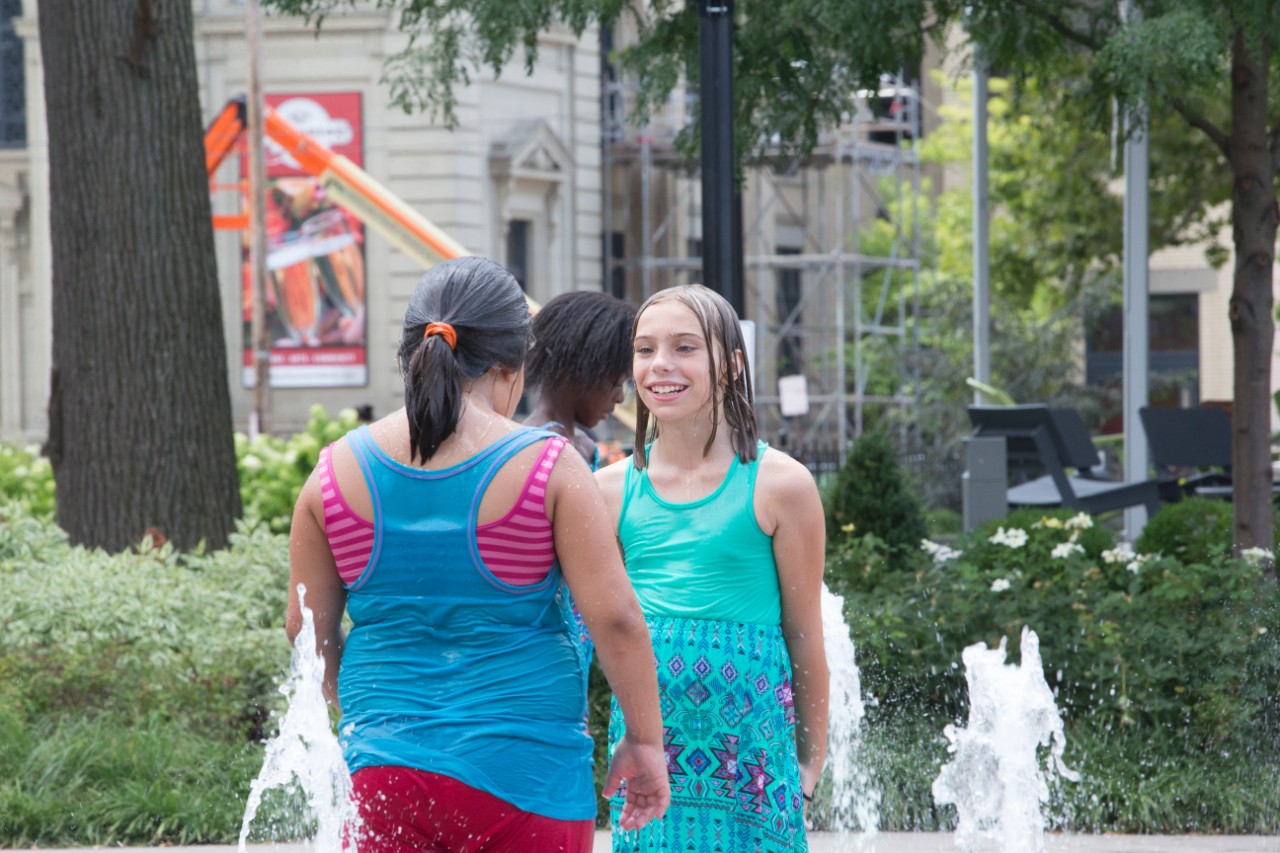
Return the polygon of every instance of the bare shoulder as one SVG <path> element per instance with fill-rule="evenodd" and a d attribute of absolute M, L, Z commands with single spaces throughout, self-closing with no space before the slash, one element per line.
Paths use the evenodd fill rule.
<path fill-rule="evenodd" d="M 772 501 L 786 506 L 798 499 L 810 499 L 818 497 L 818 490 L 812 474 L 805 466 L 784 452 L 771 447 L 766 449 L 760 460 L 758 482 L 763 485 L 766 495 Z"/>
<path fill-rule="evenodd" d="M 598 484 L 603 492 L 607 495 L 611 493 L 620 493 L 624 486 L 626 474 L 626 466 L 634 465 L 631 457 L 627 457 L 608 465 L 596 471 L 595 476 Z"/>

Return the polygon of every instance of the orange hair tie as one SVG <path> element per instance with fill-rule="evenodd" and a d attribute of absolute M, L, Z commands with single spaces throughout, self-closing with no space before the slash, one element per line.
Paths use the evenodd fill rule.
<path fill-rule="evenodd" d="M 441 322 L 433 322 L 426 325 L 424 332 L 424 341 L 434 335 L 439 335 L 444 338 L 451 350 L 456 350 L 457 335 L 455 330 L 450 324 Z"/>

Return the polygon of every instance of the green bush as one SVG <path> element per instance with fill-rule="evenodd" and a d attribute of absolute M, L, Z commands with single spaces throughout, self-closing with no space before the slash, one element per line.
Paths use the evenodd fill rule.
<path fill-rule="evenodd" d="M 47 459 L 40 455 L 39 448 L 32 446 L 21 448 L 5 442 L 0 442 L 0 504 L 9 504 L 12 512 L 16 510 L 38 519 L 53 519 L 56 515 L 55 487 L 51 465 Z"/>
<path fill-rule="evenodd" d="M 218 552 L 182 554 L 145 542 L 135 550 L 113 555 L 70 545 L 53 522 L 34 518 L 9 505 L 0 515 L 0 663 L 0 847 L 234 842 L 249 785 L 261 762 L 260 740 L 273 733 L 272 717 L 284 703 L 277 687 L 287 672 L 290 652 L 282 627 L 287 581 L 287 538 L 244 525 L 231 537 L 231 546 Z"/>
<path fill-rule="evenodd" d="M 289 530 L 297 495 L 317 463 L 321 449 L 360 424 L 355 409 L 344 409 L 331 419 L 321 405 L 312 406 L 308 423 L 304 432 L 285 438 L 261 434 L 251 440 L 241 432 L 234 435 L 244 520 L 251 524 L 264 523 L 272 532 L 283 533 Z"/>
<path fill-rule="evenodd" d="M 895 554 L 914 553 L 926 534 L 924 512 L 918 497 L 908 488 L 895 449 L 887 436 L 879 431 L 862 434 L 854 443 L 825 500 L 828 539 L 834 539 L 851 531 L 873 534 Z"/>
<path fill-rule="evenodd" d="M 1064 762 L 1082 775 L 1077 783 L 1054 776 L 1049 780 L 1050 798 L 1045 811 L 1049 830 L 1091 834 L 1110 833 L 1153 834 L 1278 834 L 1280 826 L 1280 751 L 1262 742 L 1250 747 L 1219 750 L 1187 751 L 1156 732 L 1098 728 L 1088 717 L 1069 719 Z M 870 706 L 864 723 L 862 752 L 876 787 L 880 792 L 879 829 L 888 832 L 950 832 L 956 830 L 956 808 L 936 805 L 930 789 L 943 764 L 952 760 L 943 731 L 949 722 L 967 726 L 966 720 L 943 714 Z M 822 829 L 829 825 L 823 784 L 813 818 Z"/>
<path fill-rule="evenodd" d="M 1163 507 L 1146 524 L 1134 547 L 1141 553 L 1162 554 L 1178 558 L 1181 562 L 1200 563 L 1221 557 L 1231 551 L 1233 540 L 1233 506 L 1227 501 L 1192 497 Z"/>
<path fill-rule="evenodd" d="M 263 434 L 251 440 L 241 432 L 234 436 L 244 520 L 251 526 L 262 524 L 277 533 L 288 532 L 297 495 L 316 464 L 322 448 L 343 436 L 360 423 L 355 409 L 344 409 L 331 419 L 321 405 L 313 406 L 304 432 L 284 438 Z M 56 519 L 55 483 L 51 465 L 35 446 L 22 448 L 0 441 L 0 506 L 8 505 L 9 512 L 44 520 Z"/>
<path fill-rule="evenodd" d="M 1209 749 L 1255 733 L 1258 716 L 1274 712 L 1276 698 L 1267 694 L 1280 678 L 1279 611 L 1275 580 L 1264 580 L 1259 565 L 1227 557 L 1186 565 L 1171 557 L 1137 556 L 1111 547 L 1110 535 L 1087 516 L 1058 511 L 1040 514 L 1017 513 L 960 538 L 952 551 L 943 550 L 911 571 L 883 571 L 874 546 L 833 551 L 829 577 L 843 579 L 847 613 L 863 659 L 863 686 L 883 704 L 958 714 L 965 698 L 960 652 L 971 643 L 983 642 L 992 648 L 1004 637 L 1015 660 L 1023 624 L 1037 631 L 1047 677 L 1067 717 L 1087 717 L 1098 729 L 1160 731 L 1176 735 L 1190 749 Z M 854 571 L 839 565 L 856 559 Z"/>

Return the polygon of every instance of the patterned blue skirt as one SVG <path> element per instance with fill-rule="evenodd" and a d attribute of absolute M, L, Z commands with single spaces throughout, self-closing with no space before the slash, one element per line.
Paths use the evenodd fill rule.
<path fill-rule="evenodd" d="M 611 803 L 614 853 L 791 853 L 808 850 L 803 820 L 803 804 L 794 734 L 795 720 L 790 663 L 780 626 L 656 617 L 647 619 L 655 650 L 668 770 L 673 800 L 665 818 L 637 832 L 623 832 L 617 824 L 623 799 L 620 793 Z M 623 715 L 614 701 L 609 729 L 610 753 L 624 732 Z"/>

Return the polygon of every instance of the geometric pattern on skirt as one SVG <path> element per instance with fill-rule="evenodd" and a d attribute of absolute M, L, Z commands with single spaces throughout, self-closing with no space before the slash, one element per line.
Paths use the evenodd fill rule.
<path fill-rule="evenodd" d="M 654 646 L 664 726 L 664 741 L 672 798 L 666 817 L 637 832 L 624 832 L 617 826 L 622 793 L 611 800 L 614 853 L 791 853 L 808 850 L 794 731 L 795 719 L 790 663 L 780 626 L 704 620 L 655 617 L 646 619 Z M 614 702 L 609 729 L 610 753 L 624 732 L 621 711 Z"/>

